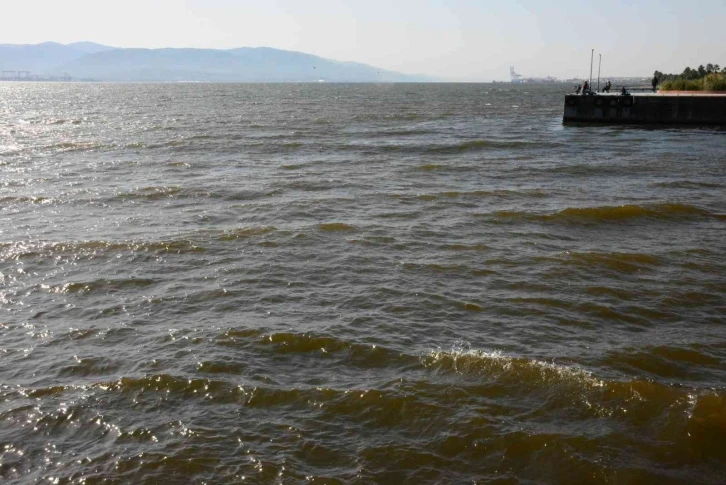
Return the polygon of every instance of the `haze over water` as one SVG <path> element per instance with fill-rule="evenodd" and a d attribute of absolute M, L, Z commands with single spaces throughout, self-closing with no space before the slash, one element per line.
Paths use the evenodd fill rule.
<path fill-rule="evenodd" d="M 562 126 L 562 95 L 570 86 L 450 85 L 106 85 L 9 83 L 0 85 L 0 476 L 4 483 L 619 483 L 722 483 L 726 467 L 726 136 L 722 129 Z"/>

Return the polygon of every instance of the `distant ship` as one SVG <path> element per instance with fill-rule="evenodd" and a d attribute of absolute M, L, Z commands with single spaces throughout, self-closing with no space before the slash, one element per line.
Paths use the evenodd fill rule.
<path fill-rule="evenodd" d="M 543 78 L 526 78 L 522 75 L 517 73 L 516 72 L 514 67 L 510 67 L 511 83 L 515 84 L 530 83 L 557 83 L 562 82 L 558 79 L 550 76 Z"/>
<path fill-rule="evenodd" d="M 523 83 L 524 81 L 524 77 L 516 72 L 514 67 L 510 67 L 511 82 L 515 84 Z"/>

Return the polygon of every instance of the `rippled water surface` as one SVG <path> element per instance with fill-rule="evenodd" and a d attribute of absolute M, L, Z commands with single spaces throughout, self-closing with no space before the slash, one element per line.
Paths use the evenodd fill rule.
<path fill-rule="evenodd" d="M 458 85 L 136 85 L 0 83 L 0 479 L 5 483 L 355 483 L 412 484 L 435 483 L 723 483 L 726 467 L 726 134 L 723 130 L 561 125 L 564 86 Z"/>

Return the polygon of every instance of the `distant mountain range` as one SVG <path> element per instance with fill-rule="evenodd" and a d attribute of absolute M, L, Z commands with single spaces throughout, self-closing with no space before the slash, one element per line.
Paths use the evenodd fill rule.
<path fill-rule="evenodd" d="M 434 80 L 423 76 L 411 75 L 380 69 L 360 63 L 335 61 L 304 53 L 263 47 L 257 48 L 239 48 L 226 50 L 177 48 L 151 49 L 127 48 L 116 48 L 89 42 L 66 44 L 48 42 L 34 45 L 0 45 L 0 71 L 29 71 L 32 75 L 47 76 L 62 76 L 67 74 L 76 80 L 135 82 L 163 82 L 186 81 L 209 82 L 316 82 L 321 80 L 329 82 L 423 82 Z"/>

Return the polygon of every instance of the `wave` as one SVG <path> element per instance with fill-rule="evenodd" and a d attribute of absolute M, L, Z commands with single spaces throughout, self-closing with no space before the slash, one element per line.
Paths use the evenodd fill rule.
<path fill-rule="evenodd" d="M 50 118 L 52 119 L 31 120 L 28 124 L 58 125 L 68 124 L 77 125 L 81 124 L 87 121 L 86 119 L 58 119 Z"/>
<path fill-rule="evenodd" d="M 602 404 L 636 404 L 645 400 L 653 400 L 655 405 L 663 407 L 693 396 L 708 399 L 719 395 L 723 405 L 722 413 L 726 413 L 726 395 L 722 391 L 681 386 L 676 387 L 650 380 L 616 380 L 597 377 L 591 372 L 578 366 L 512 356 L 496 351 L 484 351 L 459 343 L 449 350 L 436 349 L 420 356 L 410 355 L 375 345 L 350 342 L 326 335 L 300 334 L 285 332 L 267 334 L 257 329 L 231 329 L 215 339 L 218 345 L 235 347 L 244 346 L 270 350 L 277 354 L 316 354 L 324 360 L 337 354 L 345 361 L 368 368 L 403 366 L 402 369 L 415 370 L 419 368 L 433 373 L 458 375 L 466 380 L 457 382 L 446 381 L 446 388 L 453 385 L 468 387 L 487 396 L 491 392 L 500 395 L 504 392 L 514 395 L 541 391 L 558 400 L 562 396 L 573 396 L 568 391 L 575 391 Z M 152 374 L 84 385 L 57 385 L 24 390 L 25 394 L 32 397 L 60 394 L 68 390 L 94 388 L 121 392 L 152 391 L 194 394 L 201 390 L 213 392 L 232 392 L 240 386 L 226 380 L 166 374 Z M 693 365 L 706 366 L 720 371 L 720 360 L 691 348 L 654 347 L 642 352 L 632 353 L 612 352 L 604 363 L 608 365 L 629 366 L 635 360 L 646 356 L 655 357 L 686 368 Z M 197 372 L 219 374 L 245 372 L 247 364 L 242 361 L 200 361 L 197 365 Z M 77 361 L 94 368 L 108 365 L 102 357 Z M 670 376 L 669 368 L 655 373 Z M 439 380 L 427 379 L 427 388 Z M 586 402 L 571 401 L 575 405 L 583 404 L 590 409 Z M 647 369 L 650 363 L 645 359 L 641 365 Z"/>
<path fill-rule="evenodd" d="M 216 339 L 217 345 L 248 348 L 252 347 L 272 351 L 277 354 L 315 354 L 326 357 L 337 357 L 341 363 L 365 368 L 380 367 L 395 367 L 401 365 L 414 365 L 418 363 L 418 357 L 408 355 L 374 344 L 367 344 L 349 341 L 325 334 L 281 332 L 267 334 L 263 331 L 255 329 L 231 329 Z"/>
<path fill-rule="evenodd" d="M 436 134 L 437 132 L 433 130 L 417 129 L 412 129 L 408 130 L 404 129 L 398 129 L 394 130 L 384 130 L 368 131 L 359 134 L 364 136 L 368 139 L 373 138 L 404 137 L 411 136 L 423 136 Z"/>
<path fill-rule="evenodd" d="M 203 361 L 198 363 L 197 368 L 198 372 L 210 374 L 230 374 L 239 375 L 244 373 L 247 369 L 247 364 L 240 362 L 232 362 L 228 360 L 221 361 L 217 360 L 218 361 Z"/>
<path fill-rule="evenodd" d="M 473 349 L 463 344 L 457 344 L 453 349 L 447 350 L 436 349 L 423 358 L 423 365 L 427 368 L 439 371 L 452 372 L 470 377 L 483 377 L 513 384 L 522 384 L 532 387 L 559 384 L 571 385 L 582 388 L 598 388 L 604 386 L 604 381 L 593 376 L 591 372 L 572 366 L 567 366 L 531 359 L 520 358 L 508 356 L 498 351 L 490 352 Z"/>
<path fill-rule="evenodd" d="M 22 149 L 17 145 L 0 145 L 0 155 L 9 156 L 16 155 L 22 152 Z M 9 162 L 5 160 L 0 160 L 0 166 L 9 164 Z"/>
<path fill-rule="evenodd" d="M 366 236 L 361 239 L 349 239 L 349 242 L 355 244 L 359 244 L 367 246 L 379 246 L 392 245 L 397 243 L 397 239 L 393 237 L 387 236 Z"/>
<path fill-rule="evenodd" d="M 445 250 L 456 251 L 463 251 L 484 252 L 492 250 L 490 247 L 483 244 L 448 244 L 440 247 Z"/>
<path fill-rule="evenodd" d="M 85 282 L 70 282 L 54 286 L 44 285 L 42 288 L 54 293 L 67 294 L 84 294 L 94 292 L 112 293 L 128 289 L 144 288 L 155 284 L 155 280 L 143 278 L 123 278 L 121 279 L 101 279 Z"/>
<path fill-rule="evenodd" d="M 93 389 L 98 391 L 127 394 L 154 393 L 262 408 L 291 407 L 302 409 L 319 409 L 322 414 L 362 420 L 374 425 L 395 425 L 401 413 L 417 412 L 421 416 L 436 416 L 452 405 L 462 406 L 481 405 L 481 399 L 505 399 L 513 406 L 508 412 L 517 413 L 517 402 L 528 405 L 528 419 L 564 413 L 570 422 L 610 419 L 639 428 L 645 423 L 664 422 L 687 443 L 691 443 L 685 432 L 697 434 L 707 442 L 726 434 L 726 395 L 723 390 L 701 389 L 685 386 L 672 386 L 655 381 L 642 379 L 620 380 L 601 378 L 580 367 L 474 349 L 462 343 L 449 350 L 436 349 L 420 356 L 413 356 L 370 345 L 353 343 L 325 335 L 282 333 L 264 334 L 256 330 L 230 330 L 216 340 L 219 345 L 236 346 L 253 346 L 280 354 L 313 354 L 324 361 L 335 356 L 341 362 L 365 368 L 397 368 L 419 378 L 396 379 L 380 388 L 281 387 L 277 385 L 241 384 L 236 377 L 222 378 L 225 374 L 238 375 L 248 373 L 248 360 L 208 360 L 197 363 L 196 373 L 213 374 L 214 378 L 192 375 L 157 374 L 133 376 L 85 385 L 52 386 L 20 390 L 21 394 L 32 398 L 54 397 L 69 391 Z M 681 366 L 705 365 L 719 371 L 720 361 L 690 349 L 672 349 L 656 347 L 646 353 Z M 61 371 L 72 376 L 114 371 L 103 360 L 89 360 L 88 369 L 69 368 Z M 622 354 L 611 354 L 610 360 L 624 366 L 632 364 L 632 360 L 622 360 Z M 654 374 L 670 374 L 671 368 L 663 367 Z M 650 369 L 647 358 L 642 366 Z"/>
<path fill-rule="evenodd" d="M 493 149 L 508 149 L 506 150 L 533 148 L 541 148 L 554 145 L 559 146 L 559 144 L 548 144 L 536 143 L 528 141 L 485 140 L 474 140 L 451 145 L 427 145 L 419 147 L 425 152 L 435 154 L 453 154 L 474 151 L 479 151 Z"/>
<path fill-rule="evenodd" d="M 0 387 L 0 397 L 7 402 L 0 417 L 8 422 L 33 423 L 56 438 L 83 428 L 112 431 L 110 438 L 125 446 L 134 442 L 149 442 L 154 434 L 165 444 L 178 444 L 183 422 L 196 416 L 186 409 L 207 408 L 212 420 L 226 418 L 233 434 L 230 443 L 246 441 L 257 443 L 274 439 L 277 444 L 305 447 L 304 440 L 331 447 L 329 436 L 338 436 L 342 455 L 370 477 L 390 467 L 409 476 L 424 465 L 448 483 L 453 469 L 471 474 L 503 464 L 518 478 L 541 473 L 540 464 L 562 469 L 563 482 L 584 483 L 601 462 L 627 477 L 666 478 L 687 469 L 686 478 L 700 477 L 703 483 L 716 483 L 726 456 L 722 443 L 726 433 L 726 394 L 723 390 L 701 389 L 685 385 L 673 386 L 650 380 L 604 378 L 577 366 L 474 349 L 462 342 L 449 350 L 435 349 L 421 355 L 408 355 L 323 335 L 241 329 L 231 329 L 219 335 L 218 344 L 252 347 L 271 358 L 273 364 L 297 363 L 301 367 L 298 379 L 286 384 L 274 382 L 274 375 L 285 370 L 273 368 L 260 376 L 258 356 L 250 355 L 249 348 L 231 349 L 232 358 L 208 358 L 187 372 L 160 371 L 74 385 L 51 384 L 37 388 Z M 385 368 L 356 374 L 359 380 L 315 373 L 331 367 L 331 356 L 340 360 L 336 364 L 352 362 L 356 352 L 383 352 L 380 359 L 362 361 Z M 218 427 L 203 423 L 185 439 L 189 454 L 210 441 L 194 441 L 204 435 L 219 443 Z M 711 365 L 687 353 L 667 356 L 689 365 Z M 116 411 L 132 405 L 137 419 L 121 419 Z M 251 416 L 246 429 L 234 428 L 237 413 Z M 169 409 L 181 412 L 172 424 L 165 416 Z M 361 431 L 381 440 L 360 439 Z M 655 354 L 671 351 L 653 348 Z M 322 426 L 321 434 L 309 435 Z M 59 409 L 59 402 L 71 404 Z"/>
<path fill-rule="evenodd" d="M 471 267 L 465 264 L 447 264 L 433 263 L 405 262 L 401 264 L 402 268 L 409 270 L 418 270 L 429 271 L 433 273 L 442 273 L 463 274 L 471 271 Z"/>
<path fill-rule="evenodd" d="M 91 241 L 64 242 L 58 243 L 32 241 L 7 243 L 0 244 L 0 259 L 15 260 L 37 257 L 45 258 L 65 254 L 83 257 L 91 257 L 111 252 L 125 251 L 159 253 L 170 253 L 175 254 L 204 252 L 206 249 L 188 240 L 152 241 L 125 241 L 117 242 Z"/>
<path fill-rule="evenodd" d="M 471 198 L 490 198 L 494 197 L 499 198 L 541 198 L 549 196 L 546 192 L 537 189 L 531 190 L 511 190 L 504 189 L 500 190 L 493 190 L 489 191 L 485 190 L 469 191 L 451 191 L 420 195 L 417 198 L 428 201 L 442 199 Z"/>
<path fill-rule="evenodd" d="M 137 240 L 115 241 L 96 240 L 57 242 L 39 241 L 20 241 L 4 243 L 0 243 L 0 260 L 16 260 L 37 257 L 43 258 L 61 255 L 73 255 L 81 257 L 94 257 L 109 253 L 129 251 L 139 253 L 166 254 L 182 254 L 201 253 L 207 250 L 206 244 L 212 241 L 230 241 L 260 237 L 278 231 L 275 226 L 252 226 L 230 229 L 208 230 L 194 231 L 174 238 L 158 240 Z M 331 230 L 346 230 L 336 229 L 335 225 Z"/>
<path fill-rule="evenodd" d="M 50 204 L 55 202 L 59 200 L 51 197 L 37 196 L 9 196 L 5 197 L 0 197 L 0 204 L 26 203 L 35 204 Z"/>
<path fill-rule="evenodd" d="M 491 150 L 505 150 L 509 152 L 521 149 L 540 149 L 559 144 L 523 141 L 491 140 L 474 140 L 452 144 L 412 143 L 392 143 L 370 144 L 364 143 L 326 144 L 323 149 L 333 152 L 395 153 L 433 155 L 452 155 Z M 250 148 L 258 148 L 266 153 L 286 152 L 311 147 L 312 145 L 301 143 L 279 143 L 275 144 L 265 143 L 246 145 Z"/>
<path fill-rule="evenodd" d="M 111 200 L 115 199 L 126 200 L 144 200 L 153 201 L 165 199 L 216 199 L 237 201 L 238 200 L 252 200 L 264 197 L 270 194 L 263 192 L 210 191 L 204 188 L 199 188 L 175 186 L 148 186 L 138 188 L 132 191 L 119 193 L 113 196 Z"/>
<path fill-rule="evenodd" d="M 718 216 L 700 208 L 694 206 L 683 204 L 674 203 L 670 204 L 636 205 L 625 205 L 617 207 L 569 208 L 559 212 L 555 217 L 566 219 L 617 220 L 626 219 L 644 218 L 665 219 L 689 219 L 695 216 L 708 217 L 716 217 Z"/>
<path fill-rule="evenodd" d="M 726 187 L 724 184 L 715 183 L 711 182 L 704 182 L 685 180 L 681 180 L 679 181 L 663 182 L 654 184 L 655 187 L 666 188 L 678 188 L 691 189 L 708 188 L 722 188 Z"/>
<path fill-rule="evenodd" d="M 127 393 L 146 392 L 150 391 L 179 394 L 190 396 L 198 395 L 202 396 L 206 393 L 233 393 L 237 386 L 225 381 L 202 378 L 191 378 L 166 374 L 158 374 L 139 377 L 123 377 L 115 381 L 97 383 L 87 387 L 101 390 Z"/>
<path fill-rule="evenodd" d="M 634 420 L 634 424 L 640 424 L 641 420 L 671 420 L 670 425 L 679 427 L 684 435 L 687 429 L 697 428 L 701 434 L 711 426 L 721 430 L 715 434 L 726 436 L 726 394 L 723 390 L 699 389 L 685 386 L 677 387 L 654 381 L 641 379 L 627 380 L 601 379 L 588 370 L 576 366 L 510 356 L 501 353 L 472 349 L 467 345 L 459 344 L 450 350 L 434 350 L 423 357 L 423 365 L 433 371 L 460 375 L 469 382 L 478 382 L 476 389 L 484 396 L 514 398 L 518 396 L 529 398 L 540 394 L 542 401 L 542 412 L 549 416 L 558 409 L 569 408 L 577 411 L 582 419 L 595 418 L 614 418 L 618 420 Z M 669 355 L 681 359 L 684 368 L 696 362 L 713 364 L 717 361 L 687 351 L 679 354 L 677 350 Z M 672 421 L 678 416 L 685 416 L 687 421 Z M 620 355 L 613 355 L 610 362 L 619 359 Z M 662 348 L 654 352 L 664 352 Z"/>
<path fill-rule="evenodd" d="M 323 223 L 318 226 L 321 231 L 328 232 L 347 232 L 354 231 L 357 229 L 353 226 L 345 223 Z"/>
<path fill-rule="evenodd" d="M 438 164 L 426 164 L 418 166 L 420 167 L 417 168 L 422 171 L 433 171 L 442 170 L 447 168 L 447 166 Z"/>
<path fill-rule="evenodd" d="M 122 363 L 118 362 L 102 357 L 93 357 L 89 358 L 76 358 L 76 362 L 71 365 L 59 366 L 56 371 L 56 377 L 84 377 L 104 375 L 115 374 L 122 368 Z"/>
<path fill-rule="evenodd" d="M 620 253 L 614 252 L 608 253 L 590 252 L 586 253 L 572 252 L 569 251 L 560 255 L 566 262 L 585 267 L 605 267 L 621 273 L 632 273 L 639 272 L 651 269 L 662 264 L 661 260 L 658 257 L 647 254 L 639 253 Z"/>
<path fill-rule="evenodd" d="M 626 222 L 631 220 L 646 219 L 661 221 L 686 221 L 698 219 L 709 219 L 726 220 L 726 214 L 713 213 L 705 209 L 690 205 L 677 203 L 663 203 L 659 204 L 633 205 L 566 208 L 553 214 L 541 214 L 530 212 L 500 211 L 485 215 L 493 216 L 499 220 L 526 220 L 544 222 L 575 223 Z"/>
<path fill-rule="evenodd" d="M 265 226 L 261 227 L 250 227 L 240 228 L 224 231 L 218 238 L 219 240 L 226 241 L 241 239 L 246 239 L 257 236 L 265 235 L 276 231 L 278 229 L 273 226 Z"/>
<path fill-rule="evenodd" d="M 644 373 L 661 378 L 685 380 L 696 378 L 709 368 L 715 372 L 722 372 L 722 362 L 717 358 L 708 354 L 705 349 L 699 349 L 695 347 L 681 347 L 657 346 L 638 351 L 612 351 L 602 363 L 618 370 L 640 375 Z"/>
<path fill-rule="evenodd" d="M 277 187 L 281 187 L 285 190 L 296 190 L 310 192 L 315 192 L 328 191 L 332 189 L 338 189 L 344 186 L 346 184 L 342 181 L 328 180 L 314 180 L 311 179 L 307 180 L 295 180 L 293 181 L 275 184 Z"/>
<path fill-rule="evenodd" d="M 90 151 L 113 149 L 117 148 L 117 146 L 110 144 L 91 141 L 84 142 L 80 141 L 75 142 L 61 142 L 40 147 L 41 150 L 49 150 L 57 152 L 67 152 Z"/>
<path fill-rule="evenodd" d="M 158 200 L 166 198 L 174 198 L 181 194 L 188 194 L 188 191 L 178 186 L 149 186 L 147 187 L 142 187 L 130 192 L 119 193 L 114 197 L 121 199 L 133 199 L 154 200 Z"/>
<path fill-rule="evenodd" d="M 135 200 L 155 201 L 167 199 L 175 199 L 179 200 L 190 199 L 250 200 L 267 196 L 269 194 L 253 192 L 247 193 L 229 192 L 214 192 L 201 188 L 187 188 L 179 186 L 160 186 L 150 186 L 140 187 L 130 191 L 117 193 L 107 197 L 90 197 L 82 193 L 80 198 L 73 198 L 74 194 L 65 194 L 61 197 L 29 196 L 9 196 L 0 198 L 0 203 L 18 203 L 39 204 L 62 203 L 112 203 L 116 201 Z"/>
<path fill-rule="evenodd" d="M 451 116 L 433 116 L 427 113 L 426 114 L 420 113 L 410 113 L 388 114 L 377 114 L 369 113 L 371 114 L 360 115 L 356 115 L 351 118 L 355 121 L 404 121 L 427 120 L 434 120 L 447 118 Z"/>

